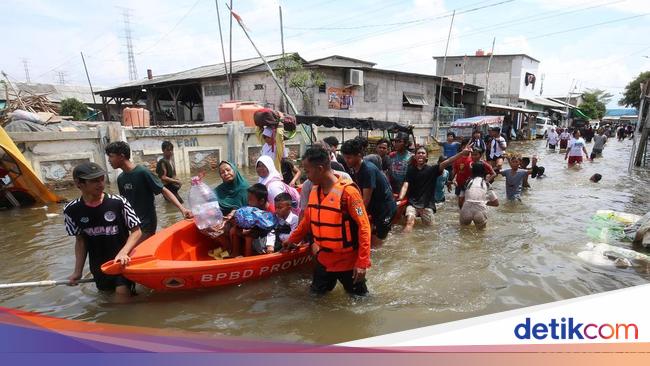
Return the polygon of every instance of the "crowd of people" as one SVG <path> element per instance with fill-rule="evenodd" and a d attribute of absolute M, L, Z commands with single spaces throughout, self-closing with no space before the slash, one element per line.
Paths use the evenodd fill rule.
<path fill-rule="evenodd" d="M 535 155 L 530 159 L 508 151 L 508 144 L 499 128 L 492 128 L 485 139 L 480 131 L 473 131 L 471 138 L 459 139 L 450 131 L 445 142 L 439 142 L 442 153 L 435 163 L 428 162 L 429 151 L 423 146 L 416 146 L 407 133 L 399 132 L 390 140 L 384 138 L 377 140 L 370 152 L 368 139 L 359 136 L 341 143 L 333 135 L 313 144 L 303 155 L 300 169 L 285 157 L 276 165 L 270 139 L 256 163 L 257 182 L 251 185 L 234 163 L 221 161 L 217 169 L 222 182 L 214 189 L 224 219 L 222 224 L 201 231 L 232 257 L 259 255 L 294 249 L 298 245 L 310 245 L 316 261 L 311 290 L 319 295 L 331 291 L 339 280 L 347 292 L 359 295 L 367 293 L 365 274 L 370 265 L 370 247 L 380 245 L 403 215 L 405 220 L 404 232 L 412 231 L 419 217 L 424 226 L 434 226 L 437 203 L 445 201 L 445 189 L 457 196 L 460 224 L 485 228 L 488 220 L 488 206 L 499 206 L 499 200 L 492 187 L 498 175 L 504 177 L 506 197 L 508 201 L 521 201 L 522 190 L 529 186 L 528 177 L 541 178 L 546 174 Z M 73 178 L 82 195 L 64 208 L 65 226 L 68 234 L 75 237 L 75 267 L 70 279 L 73 283 L 79 280 L 87 257 L 98 288 L 125 294 L 133 292 L 133 283 L 124 277 L 102 274 L 100 265 L 112 259 L 125 266 L 130 262 L 129 251 L 157 231 L 157 219 L 154 201 L 156 195 L 161 194 L 187 218 L 193 217 L 178 193 L 183 183 L 176 175 L 173 163 L 173 145 L 166 140 L 162 145 L 163 156 L 158 163 L 155 176 L 150 170 L 131 161 L 130 146 L 124 142 L 113 142 L 105 148 L 111 167 L 123 170 L 117 180 L 119 195 L 105 193 L 105 171 L 95 163 L 84 163 L 74 168 Z M 554 151 L 559 144 L 570 167 L 601 156 L 611 130 L 600 129 L 590 138 L 594 141 L 590 155 L 580 130 L 552 129 L 547 134 L 547 148 Z M 276 227 L 261 230 L 240 227 L 233 218 L 237 211 L 247 207 L 255 208 L 252 212 L 270 212 L 275 216 Z M 595 174 L 591 180 L 596 183 L 602 176 Z"/>

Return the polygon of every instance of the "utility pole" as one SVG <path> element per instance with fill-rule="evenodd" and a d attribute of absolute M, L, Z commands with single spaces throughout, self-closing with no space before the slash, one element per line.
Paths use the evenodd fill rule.
<path fill-rule="evenodd" d="M 540 94 L 541 97 L 543 93 L 543 88 L 544 84 L 545 74 L 542 74 L 541 77 Z"/>
<path fill-rule="evenodd" d="M 282 59 L 283 65 L 285 69 L 283 73 L 283 85 L 286 92 L 287 89 L 287 72 L 286 68 L 285 49 L 284 45 L 283 26 L 283 17 L 281 5 L 279 5 L 280 28 L 281 34 L 281 39 Z M 287 104 L 286 99 L 283 99 L 283 111 L 287 113 Z"/>
<path fill-rule="evenodd" d="M 94 93 L 92 85 L 90 79 L 83 52 L 80 52 L 82 60 L 87 78 L 91 92 L 91 93 L 93 100 L 93 104 L 97 104 L 96 102 Z"/>
<path fill-rule="evenodd" d="M 496 38 L 494 36 L 490 55 L 488 62 L 486 76 L 486 86 L 484 98 L 484 105 L 483 112 L 484 116 L 486 114 L 486 110 L 489 100 L 488 101 L 489 87 L 489 75 L 490 71 L 491 63 L 494 53 L 495 40 Z"/>
<path fill-rule="evenodd" d="M 29 83 L 31 82 L 30 78 L 29 69 L 29 61 L 25 58 L 23 58 L 22 61 L 24 67 L 25 77 L 26 82 Z"/>
<path fill-rule="evenodd" d="M 129 78 L 130 82 L 138 79 L 137 69 L 136 67 L 133 49 L 132 35 L 130 19 L 130 9 L 123 8 L 124 26 L 125 37 L 126 41 L 128 66 Z"/>
<path fill-rule="evenodd" d="M 224 45 L 222 34 L 222 30 L 221 26 L 219 9 L 218 0 L 215 0 L 216 11 L 217 13 L 218 25 L 222 54 L 224 67 L 228 84 L 229 84 L 229 92 L 230 100 L 233 100 L 233 86 L 227 65 L 226 61 Z"/>
<path fill-rule="evenodd" d="M 229 77 L 230 82 L 229 86 L 230 90 L 230 97 L 232 101 L 234 98 L 234 82 L 232 76 L 232 25 L 232 21 L 233 17 L 232 14 L 229 14 L 229 68 L 230 72 Z M 232 9 L 233 7 L 233 0 L 230 0 L 230 3 L 229 8 Z"/>
<path fill-rule="evenodd" d="M 453 24 L 455 16 L 455 11 L 454 9 L 452 16 L 446 45 L 444 57 L 443 58 L 442 75 L 440 75 L 440 86 L 438 98 L 438 103 L 436 113 L 435 129 L 434 133 L 436 138 L 439 130 L 440 118 L 440 110 L 441 106 L 442 92 L 444 84 L 444 78 L 446 71 L 446 64 L 448 48 L 450 40 L 451 33 L 453 28 Z"/>

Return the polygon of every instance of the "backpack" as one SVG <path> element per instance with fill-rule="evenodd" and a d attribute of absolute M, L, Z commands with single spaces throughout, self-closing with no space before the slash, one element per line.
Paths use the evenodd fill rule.
<path fill-rule="evenodd" d="M 300 193 L 294 188 L 288 185 L 279 177 L 276 177 L 266 182 L 267 190 L 269 185 L 273 182 L 277 181 L 281 182 L 283 186 L 284 192 L 289 194 L 291 197 L 293 202 L 291 211 L 298 216 L 300 213 Z"/>

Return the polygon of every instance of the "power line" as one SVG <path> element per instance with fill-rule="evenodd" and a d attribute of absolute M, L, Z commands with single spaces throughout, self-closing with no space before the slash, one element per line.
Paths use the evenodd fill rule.
<path fill-rule="evenodd" d="M 344 27 L 286 27 L 287 29 L 308 30 L 350 30 L 370 28 L 383 27 L 387 27 L 391 26 L 402 25 L 417 24 L 434 20 L 442 19 L 451 17 L 453 15 L 450 13 L 445 13 L 447 14 L 436 16 L 423 18 L 400 22 L 391 23 L 373 24 L 356 26 Z M 456 13 L 459 15 L 479 10 L 486 8 L 492 7 L 516 1 L 517 0 L 505 0 L 500 2 L 492 4 L 463 11 Z"/>
<path fill-rule="evenodd" d="M 537 16 L 525 17 L 519 20 L 510 20 L 482 27 L 480 27 L 466 33 L 462 33 L 452 38 L 454 40 L 479 34 L 481 35 L 485 34 L 485 31 L 495 31 L 493 30 L 508 28 L 516 25 L 528 23 L 535 21 L 547 19 L 586 11 L 601 7 L 618 3 L 625 2 L 625 0 L 612 1 L 614 2 L 601 3 L 597 5 L 574 9 L 562 12 L 552 11 L 543 13 Z M 445 42 L 445 39 L 441 39 L 413 44 L 406 47 L 401 47 L 363 55 L 364 56 L 370 56 L 382 53 L 388 53 L 407 50 L 429 46 L 433 44 Z M 387 67 L 397 66 L 414 63 L 419 61 L 412 61 L 404 63 L 387 65 Z M 504 44 L 513 43 L 511 42 L 501 43 Z"/>
<path fill-rule="evenodd" d="M 172 33 L 185 19 L 194 9 L 198 4 L 201 0 L 197 0 L 181 18 L 177 21 L 175 25 L 164 34 L 152 45 L 144 50 L 141 51 L 137 53 L 137 55 L 141 55 L 158 45 L 162 40 L 166 39 L 168 35 Z"/>

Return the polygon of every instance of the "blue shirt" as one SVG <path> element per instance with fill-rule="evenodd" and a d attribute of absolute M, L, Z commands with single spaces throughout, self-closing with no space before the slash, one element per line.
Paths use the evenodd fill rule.
<path fill-rule="evenodd" d="M 449 143 L 449 142 L 442 143 L 442 144 L 444 155 L 447 159 L 457 154 L 460 150 L 460 143 L 458 142 L 453 142 Z"/>

